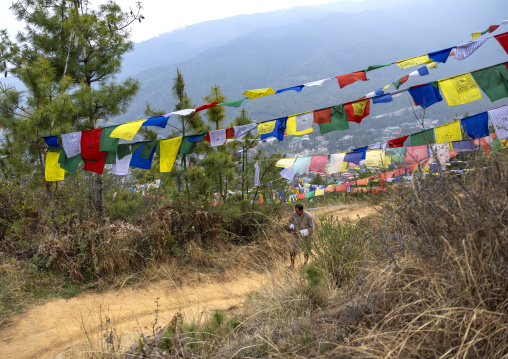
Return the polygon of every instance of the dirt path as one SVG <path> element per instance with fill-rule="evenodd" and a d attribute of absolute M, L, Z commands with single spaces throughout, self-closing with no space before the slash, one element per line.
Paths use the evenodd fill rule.
<path fill-rule="evenodd" d="M 23 314 L 12 318 L 12 323 L 0 331 L 0 359 L 63 358 L 81 358 L 84 351 L 99 351 L 105 329 L 100 329 L 102 320 L 103 327 L 114 327 L 117 336 L 122 338 L 122 346 L 129 347 L 142 332 L 149 334 L 155 318 L 156 301 L 159 297 L 158 325 L 164 325 L 170 322 L 175 313 L 180 311 L 186 320 L 194 320 L 208 316 L 211 310 L 227 310 L 233 306 L 241 305 L 248 293 L 263 288 L 271 278 L 284 274 L 285 264 L 268 273 L 234 273 L 228 276 L 236 279 L 229 281 L 218 280 L 209 275 L 201 275 L 182 285 L 178 285 L 171 281 L 161 281 L 142 288 L 128 287 L 103 293 L 86 293 L 70 299 L 58 299 L 34 308 Z M 356 218 L 357 213 L 363 217 L 374 213 L 373 209 L 354 205 L 347 206 L 318 208 L 310 211 L 316 219 L 321 216 L 335 215 L 341 218 L 347 217 Z"/>

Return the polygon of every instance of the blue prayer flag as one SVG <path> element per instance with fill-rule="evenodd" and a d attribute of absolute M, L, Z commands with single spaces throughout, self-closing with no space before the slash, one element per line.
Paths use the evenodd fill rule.
<path fill-rule="evenodd" d="M 58 141 L 58 135 L 53 135 L 55 136 L 47 136 L 39 137 L 43 139 L 44 139 L 47 145 L 49 146 L 62 147 L 58 144 L 57 139 Z"/>
<path fill-rule="evenodd" d="M 422 67 L 417 70 L 420 76 L 424 76 L 429 74 L 429 72 L 427 66 L 424 66 Z"/>
<path fill-rule="evenodd" d="M 440 62 L 445 63 L 447 60 L 451 51 L 453 50 L 453 47 L 452 47 L 450 48 L 449 48 L 433 52 L 429 53 L 428 55 L 431 60 L 435 62 Z"/>
<path fill-rule="evenodd" d="M 484 137 L 489 135 L 488 120 L 488 112 L 484 112 L 479 114 L 461 119 L 461 123 L 464 130 L 472 139 L 476 139 Z"/>
<path fill-rule="evenodd" d="M 301 92 L 304 87 L 304 85 L 298 85 L 300 86 L 296 86 L 283 89 L 277 91 L 276 94 L 278 94 L 286 91 L 293 90 L 297 92 Z"/>
<path fill-rule="evenodd" d="M 381 103 L 388 103 L 393 101 L 392 95 L 390 94 L 384 94 L 386 95 L 377 96 L 373 98 L 372 99 L 372 100 L 374 104 Z"/>
<path fill-rule="evenodd" d="M 144 143 L 150 141 L 144 141 L 141 146 L 139 146 L 133 154 L 130 162 L 130 166 L 132 167 L 136 167 L 149 170 L 151 167 L 152 160 L 156 150 L 157 146 L 153 149 L 149 158 L 147 159 L 141 157 L 141 154 Z"/>
<path fill-rule="evenodd" d="M 377 90 L 376 89 L 375 94 L 376 96 L 380 96 L 384 95 L 383 89 L 381 88 Z"/>
<path fill-rule="evenodd" d="M 283 141 L 284 133 L 286 129 L 286 125 L 288 117 L 284 117 L 276 120 L 276 123 L 275 123 L 273 132 L 265 134 L 260 135 L 261 140 L 264 140 L 270 137 L 275 137 L 280 141 L 278 142 Z"/>
<path fill-rule="evenodd" d="M 364 152 L 368 150 L 368 146 L 363 147 L 350 150 L 353 152 Z"/>
<path fill-rule="evenodd" d="M 459 141 L 454 141 L 452 142 L 453 150 L 458 153 L 472 152 L 475 150 L 475 146 L 473 141 L 471 140 L 463 140 Z"/>
<path fill-rule="evenodd" d="M 348 154 L 347 152 L 344 158 L 344 161 L 351 163 L 357 164 L 358 165 L 362 159 L 365 159 L 366 153 L 367 152 L 349 152 Z"/>
<path fill-rule="evenodd" d="M 187 141 L 193 143 L 201 141 L 206 134 L 206 131 L 205 133 L 189 136 L 187 139 Z"/>
<path fill-rule="evenodd" d="M 163 128 L 165 128 L 167 123 L 169 119 L 169 116 L 165 117 L 166 116 L 157 116 L 159 117 L 154 117 L 147 119 L 144 123 L 143 121 L 142 127 L 151 126 L 157 126 Z"/>
<path fill-rule="evenodd" d="M 416 104 L 422 107 L 422 108 L 426 108 L 438 102 L 442 101 L 442 98 L 437 88 L 430 84 L 425 84 L 423 85 L 415 86 L 408 89 L 409 92 Z"/>

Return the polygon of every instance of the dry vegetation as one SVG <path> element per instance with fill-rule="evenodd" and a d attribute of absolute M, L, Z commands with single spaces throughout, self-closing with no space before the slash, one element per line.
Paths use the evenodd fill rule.
<path fill-rule="evenodd" d="M 218 312 L 200 322 L 182 323 L 178 316 L 165 328 L 149 336 L 142 336 L 126 355 L 130 358 L 256 358 L 260 357 L 409 358 L 508 358 L 508 175 L 506 155 L 498 154 L 489 158 L 481 158 L 474 164 L 475 170 L 462 177 L 433 176 L 415 181 L 414 186 L 386 194 L 378 218 L 372 221 L 343 222 L 325 221 L 324 229 L 318 234 L 314 263 L 282 278 L 273 278 L 273 285 L 257 293 L 252 294 L 242 309 L 230 312 Z"/>

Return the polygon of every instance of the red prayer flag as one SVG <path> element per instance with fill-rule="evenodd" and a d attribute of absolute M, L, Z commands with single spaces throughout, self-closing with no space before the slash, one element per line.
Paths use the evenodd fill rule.
<path fill-rule="evenodd" d="M 99 153 L 99 158 L 93 161 L 89 160 L 85 160 L 84 170 L 94 172 L 102 175 L 105 164 L 106 151 L 102 151 L 100 152 Z"/>
<path fill-rule="evenodd" d="M 362 101 L 357 101 L 345 104 L 344 105 L 346 112 L 347 117 L 349 122 L 361 123 L 361 122 L 365 117 L 369 115 L 370 109 L 370 100 L 366 100 L 366 102 L 362 115 L 355 114 L 354 104 L 359 103 L 365 101 L 365 100 L 360 100 Z"/>
<path fill-rule="evenodd" d="M 344 75 L 336 76 L 338 82 L 341 89 L 346 86 L 357 81 L 368 81 L 365 71 L 357 71 L 359 72 L 355 72 Z"/>
<path fill-rule="evenodd" d="M 326 170 L 326 166 L 328 159 L 328 153 L 327 155 L 313 156 L 310 163 L 309 170 L 310 171 L 319 172 L 323 172 Z"/>
<path fill-rule="evenodd" d="M 218 102 L 212 102 L 203 105 L 197 108 L 196 109 L 194 113 L 204 110 L 209 108 L 214 107 L 218 105 Z"/>
<path fill-rule="evenodd" d="M 100 159 L 99 148 L 100 140 L 102 128 L 92 130 L 82 131 L 81 142 L 81 156 L 83 159 L 96 160 Z"/>
<path fill-rule="evenodd" d="M 233 139 L 234 137 L 234 129 L 232 126 L 231 128 L 227 128 L 226 131 L 226 138 L 229 139 Z M 207 134 L 208 136 L 208 133 Z"/>
<path fill-rule="evenodd" d="M 407 136 L 404 136 L 394 139 L 388 141 L 389 148 L 394 148 L 403 147 L 403 145 L 406 140 L 409 136 L 410 135 L 405 135 Z"/>
<path fill-rule="evenodd" d="M 409 75 L 407 75 L 401 78 L 400 79 L 400 84 L 399 86 L 408 81 L 409 77 Z"/>
<path fill-rule="evenodd" d="M 500 25 L 491 25 L 489 28 L 489 33 L 491 33 L 497 29 L 497 27 L 498 29 Z"/>
<path fill-rule="evenodd" d="M 335 190 L 335 188 L 333 187 L 327 187 L 326 189 L 325 187 L 325 192 L 334 192 Z"/>
<path fill-rule="evenodd" d="M 508 54 L 508 32 L 498 35 L 494 36 L 499 43 Z"/>
<path fill-rule="evenodd" d="M 335 187 L 335 191 L 339 192 L 340 191 L 346 191 L 347 187 L 346 189 L 346 183 L 344 183 Z"/>
<path fill-rule="evenodd" d="M 326 108 L 328 109 L 318 110 L 314 111 L 314 123 L 321 124 L 327 123 L 331 123 L 331 108 Z"/>
<path fill-rule="evenodd" d="M 297 197 L 299 199 L 305 199 L 306 197 L 306 193 L 300 193 L 302 194 L 298 194 Z"/>

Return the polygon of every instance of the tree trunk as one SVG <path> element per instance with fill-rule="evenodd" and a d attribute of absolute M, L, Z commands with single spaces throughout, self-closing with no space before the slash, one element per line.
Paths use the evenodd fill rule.
<path fill-rule="evenodd" d="M 96 208 L 101 217 L 104 221 L 107 221 L 104 202 L 104 189 L 103 176 L 99 174 L 97 174 L 97 195 Z"/>

